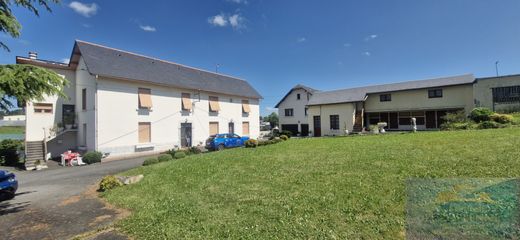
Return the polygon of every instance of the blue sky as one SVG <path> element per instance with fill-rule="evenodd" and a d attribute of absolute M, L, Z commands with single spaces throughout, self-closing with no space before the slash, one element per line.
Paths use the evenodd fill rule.
<path fill-rule="evenodd" d="M 15 9 L 15 14 L 23 25 L 22 36 L 14 40 L 0 34 L 0 39 L 8 44 L 13 52 L 0 52 L 0 64 L 14 63 L 16 55 L 26 56 L 28 51 L 37 51 L 40 58 L 59 61 L 70 56 L 74 39 L 80 39 L 213 71 L 216 64 L 220 65 L 219 72 L 247 79 L 264 97 L 261 106 L 263 115 L 268 113 L 290 88 L 299 83 L 323 90 L 327 90 L 391 82 L 473 73 L 478 77 L 495 76 L 495 61 L 500 60 L 499 69 L 501 75 L 520 73 L 520 0 L 441 0 L 349 1 L 345 0 L 331 1 L 236 0 L 136 1 L 121 0 L 99 1 L 82 1 L 64 1 L 59 5 L 54 5 L 52 13 L 42 13 L 39 19 L 23 9 Z"/>

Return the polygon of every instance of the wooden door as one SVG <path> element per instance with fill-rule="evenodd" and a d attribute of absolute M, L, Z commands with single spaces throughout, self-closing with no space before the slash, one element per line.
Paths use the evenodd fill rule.
<path fill-rule="evenodd" d="M 314 136 L 319 137 L 317 136 L 321 136 L 321 117 L 319 116 L 313 116 L 314 132 Z"/>

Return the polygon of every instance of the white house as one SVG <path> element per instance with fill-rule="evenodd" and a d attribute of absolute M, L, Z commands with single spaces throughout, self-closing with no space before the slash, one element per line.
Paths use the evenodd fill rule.
<path fill-rule="evenodd" d="M 371 125 L 375 125 L 379 122 L 387 122 L 387 130 L 411 130 L 411 118 L 415 118 L 418 130 L 438 129 L 443 122 L 443 117 L 449 112 L 463 110 L 468 114 L 474 107 L 486 107 L 496 111 L 520 111 L 520 75 L 516 75 L 482 78 L 476 78 L 471 74 L 464 75 L 422 80 L 410 81 L 337 90 L 329 91 L 313 91 L 308 100 L 302 101 L 295 98 L 295 88 L 291 89 L 287 95 L 275 106 L 279 108 L 281 126 L 283 130 L 284 124 L 308 123 L 310 131 L 313 136 L 320 136 L 343 135 L 349 132 L 359 132 Z M 306 108 L 306 116 L 292 117 L 292 109 L 302 109 Z M 304 91 L 300 87 L 296 91 Z"/>
<path fill-rule="evenodd" d="M 299 84 L 291 89 L 280 101 L 274 108 L 278 108 L 279 123 L 281 131 L 291 131 L 295 136 L 298 132 L 303 136 L 307 136 L 309 133 L 308 112 L 308 108 L 307 106 L 309 101 L 312 96 L 318 90 Z"/>
<path fill-rule="evenodd" d="M 17 57 L 17 64 L 30 64 L 53 70 L 68 80 L 71 84 L 65 90 L 69 98 L 64 99 L 49 95 L 44 101 L 26 103 L 26 126 L 27 158 L 37 160 L 48 153 L 53 157 L 57 156 L 68 149 L 95 150 L 115 156 L 128 155 L 144 152 L 158 152 L 174 148 L 203 145 L 208 136 L 218 133 L 233 133 L 257 138 L 259 134 L 259 102 L 262 97 L 249 83 L 244 80 L 178 64 L 78 40 L 75 44 L 68 64 L 37 59 L 34 53 L 31 58 Z M 60 125 L 65 125 L 65 130 L 58 129 Z M 31 149 L 36 149 L 35 154 L 31 154 Z"/>

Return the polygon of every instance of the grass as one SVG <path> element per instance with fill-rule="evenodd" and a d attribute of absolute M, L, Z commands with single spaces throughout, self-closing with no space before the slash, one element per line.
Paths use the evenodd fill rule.
<path fill-rule="evenodd" d="M 286 142 L 253 149 L 244 148 L 187 157 L 183 159 L 130 170 L 126 175 L 145 174 L 143 182 L 108 191 L 102 195 L 110 202 L 132 211 L 132 215 L 117 224 L 123 231 L 139 239 L 187 238 L 192 239 L 225 238 L 258 239 L 315 239 L 319 238 L 360 239 L 401 239 L 405 237 L 406 181 L 411 178 L 512 178 L 520 176 L 520 128 L 447 132 L 423 132 L 415 134 L 395 134 L 355 137 L 292 139 Z"/>
<path fill-rule="evenodd" d="M 4 127 L 0 127 L 0 134 L 23 134 L 25 130 L 24 127 L 12 126 L 2 126 Z"/>

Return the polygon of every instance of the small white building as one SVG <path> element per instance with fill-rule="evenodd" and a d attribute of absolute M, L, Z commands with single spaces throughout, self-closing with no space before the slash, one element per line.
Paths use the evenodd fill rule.
<path fill-rule="evenodd" d="M 300 84 L 298 84 L 291 89 L 280 101 L 274 108 L 278 108 L 279 124 L 280 130 L 285 131 L 291 131 L 295 135 L 300 134 L 303 136 L 309 136 L 308 108 L 308 104 L 313 94 L 318 91 L 314 89 Z"/>
<path fill-rule="evenodd" d="M 78 40 L 75 44 L 68 64 L 42 60 L 32 57 L 17 57 L 17 64 L 30 64 L 53 70 L 68 80 L 71 84 L 65 90 L 69 98 L 64 99 L 53 96 L 46 97 L 44 101 L 28 102 L 26 106 L 26 138 L 28 153 L 28 159 L 32 157 L 29 150 L 43 147 L 43 150 L 36 150 L 37 155 L 48 153 L 54 157 L 69 149 L 94 150 L 116 156 L 165 151 L 169 149 L 202 145 L 210 135 L 218 133 L 233 133 L 257 138 L 259 134 L 259 102 L 262 96 L 245 80 L 182 65 Z"/>

